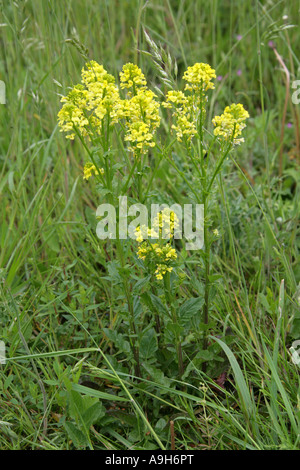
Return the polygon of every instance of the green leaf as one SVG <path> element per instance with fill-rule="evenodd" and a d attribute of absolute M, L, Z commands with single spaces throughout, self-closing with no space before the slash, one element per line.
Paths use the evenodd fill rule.
<path fill-rule="evenodd" d="M 145 286 L 149 281 L 151 279 L 151 275 L 149 275 L 144 278 L 138 280 L 134 286 L 134 291 L 138 290 Z"/>
<path fill-rule="evenodd" d="M 209 361 L 215 359 L 215 354 L 213 352 L 206 350 L 201 350 L 197 353 L 196 357 L 201 360 L 207 362 L 205 361 Z M 218 359 L 220 359 L 219 356 Z"/>
<path fill-rule="evenodd" d="M 149 328 L 142 336 L 140 342 L 140 354 L 143 359 L 148 359 L 153 358 L 154 353 L 156 352 L 158 348 L 156 332 L 155 332 L 154 328 Z"/>
<path fill-rule="evenodd" d="M 264 343 L 263 342 L 263 346 L 266 358 L 272 374 L 272 379 L 275 383 L 284 403 L 286 412 L 289 417 L 290 422 L 296 436 L 299 435 L 299 428 L 296 422 L 295 416 L 296 416 L 294 408 L 294 404 L 292 403 L 291 398 L 287 392 L 279 377 L 278 372 L 278 368 L 271 356 Z M 269 386 L 272 393 L 272 382 Z"/>
<path fill-rule="evenodd" d="M 99 419 L 104 416 L 105 416 L 105 410 L 103 406 L 99 401 L 88 408 L 83 414 L 83 419 L 88 430 L 91 426 L 93 424 Z"/>
<path fill-rule="evenodd" d="M 184 376 L 183 374 L 182 379 L 186 379 L 189 375 L 190 373 L 194 371 L 199 372 L 199 370 L 201 370 L 203 362 L 213 361 L 211 360 L 222 362 L 225 360 L 211 351 L 205 350 L 199 350 L 195 357 L 190 362 L 185 369 Z"/>
<path fill-rule="evenodd" d="M 8 184 L 10 192 L 13 193 L 15 191 L 14 176 L 14 171 L 10 171 L 8 175 Z"/>
<path fill-rule="evenodd" d="M 154 309 L 150 294 L 147 292 L 143 292 L 140 296 L 141 301 L 152 313 Z"/>
<path fill-rule="evenodd" d="M 258 300 L 259 298 L 260 302 L 264 308 L 267 312 L 272 314 L 273 312 L 270 306 L 266 296 L 264 294 L 260 293 L 258 295 Z"/>
<path fill-rule="evenodd" d="M 128 399 L 117 395 L 115 395 L 108 393 L 103 392 L 78 384 L 73 383 L 72 385 L 72 389 L 78 392 L 83 393 L 89 396 L 99 398 L 103 400 L 118 401 L 126 402 L 129 401 Z"/>
<path fill-rule="evenodd" d="M 255 415 L 255 404 L 252 399 L 250 394 L 248 385 L 246 383 L 244 376 L 240 367 L 234 355 L 227 345 L 222 341 L 219 338 L 211 336 L 211 338 L 219 344 L 222 348 L 227 356 L 232 368 L 234 374 L 237 390 L 241 400 L 241 402 L 248 418 Z"/>
<path fill-rule="evenodd" d="M 139 296 L 134 296 L 133 299 L 133 306 L 134 316 L 137 317 L 141 317 L 143 310 L 143 308 L 139 298 Z"/>
<path fill-rule="evenodd" d="M 189 299 L 183 303 L 180 307 L 178 311 L 178 315 L 180 319 L 181 319 L 185 322 L 190 321 L 191 318 L 196 315 L 196 314 L 200 316 L 201 314 L 204 301 L 204 297 L 199 297 L 195 298 Z"/>
<path fill-rule="evenodd" d="M 212 284 L 216 281 L 223 278 L 223 276 L 219 274 L 213 274 L 209 276 L 209 282 Z"/>
<path fill-rule="evenodd" d="M 112 330 L 108 328 L 103 328 L 103 331 L 108 338 L 108 339 L 112 341 L 117 348 L 121 351 L 127 354 L 129 354 L 131 350 L 130 345 L 130 343 L 125 339 L 123 335 L 118 333 L 114 330 Z"/>
<path fill-rule="evenodd" d="M 46 242 L 50 249 L 57 253 L 61 252 L 60 251 L 60 247 L 59 238 L 57 232 L 53 232 L 49 238 L 46 238 Z"/>
<path fill-rule="evenodd" d="M 150 364 L 145 361 L 143 361 L 143 367 L 147 372 L 150 376 L 151 380 L 157 383 L 165 386 L 170 387 L 171 383 L 171 382 L 164 374 L 161 370 Z"/>
<path fill-rule="evenodd" d="M 181 333 L 183 332 L 184 328 L 177 323 L 175 323 L 169 322 L 168 324 L 167 322 L 166 328 L 167 332 L 171 333 L 173 337 L 172 339 L 175 339 L 176 337 L 180 337 Z"/>
<path fill-rule="evenodd" d="M 70 390 L 69 394 L 70 406 L 70 416 L 77 422 L 81 415 L 84 411 L 84 408 L 81 395 L 73 390 Z"/>
<path fill-rule="evenodd" d="M 152 311 L 155 313 L 160 313 L 164 315 L 169 316 L 169 313 L 167 309 L 164 305 L 160 298 L 155 295 L 151 293 L 150 295 L 152 303 Z"/>
<path fill-rule="evenodd" d="M 88 445 L 88 440 L 81 430 L 76 427 L 72 422 L 66 422 L 65 421 L 64 426 L 69 436 L 73 443 L 76 447 L 77 448 L 87 447 Z"/>

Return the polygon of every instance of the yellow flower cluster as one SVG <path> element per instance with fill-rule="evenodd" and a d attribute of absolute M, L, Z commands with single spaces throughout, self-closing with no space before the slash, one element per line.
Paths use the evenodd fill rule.
<path fill-rule="evenodd" d="M 179 220 L 175 212 L 169 208 L 165 208 L 161 211 L 160 211 L 154 219 L 152 225 L 152 230 L 158 235 L 156 236 L 165 239 L 169 239 L 173 237 L 175 232 L 179 225 Z"/>
<path fill-rule="evenodd" d="M 158 264 L 157 267 L 156 272 L 155 270 L 156 278 L 159 280 L 163 280 L 163 276 L 168 272 L 170 272 L 174 269 L 172 268 L 174 267 L 168 266 L 165 264 Z"/>
<path fill-rule="evenodd" d="M 172 129 L 174 129 L 176 133 L 177 140 L 181 143 L 184 138 L 189 142 L 192 139 L 197 132 L 196 127 L 194 121 L 191 117 L 191 113 L 187 112 L 186 114 L 178 115 L 177 118 L 177 123 L 172 125 Z"/>
<path fill-rule="evenodd" d="M 145 87 L 141 87 L 137 92 L 131 99 L 126 102 L 125 113 L 125 117 L 127 110 L 127 115 L 132 122 L 136 121 L 141 120 L 149 126 L 155 129 L 159 126 L 160 122 L 159 109 L 160 108 L 159 103 L 155 101 L 156 95 L 150 90 Z"/>
<path fill-rule="evenodd" d="M 175 131 L 177 139 L 180 143 L 184 140 L 187 143 L 191 141 L 191 140 L 197 132 L 196 125 L 195 125 L 197 118 L 197 109 L 194 105 L 194 97 L 190 96 L 185 96 L 183 92 L 179 91 L 171 90 L 173 91 L 168 91 L 166 101 L 162 103 L 165 108 L 173 108 L 173 116 L 175 119 L 176 124 L 172 124 L 172 129 Z"/>
<path fill-rule="evenodd" d="M 144 240 L 150 238 L 158 239 L 159 238 L 166 239 L 170 239 L 174 237 L 175 230 L 179 227 L 179 219 L 174 211 L 167 207 L 158 213 L 153 219 L 151 228 L 147 227 L 144 225 L 137 227 L 135 232 L 136 240 L 140 243 Z"/>
<path fill-rule="evenodd" d="M 183 76 L 183 78 L 187 83 L 185 89 L 190 90 L 196 92 L 202 91 L 206 91 L 209 89 L 214 89 L 214 85 L 212 81 L 216 76 L 215 70 L 211 68 L 210 64 L 202 63 L 196 63 L 192 66 L 188 67 Z"/>
<path fill-rule="evenodd" d="M 216 77 L 215 71 L 207 64 L 203 63 L 196 63 L 185 71 L 183 78 L 186 82 L 185 90 L 191 91 L 191 95 L 186 95 L 181 91 L 170 90 L 167 94 L 166 100 L 163 104 L 164 107 L 169 108 L 173 108 L 173 116 L 175 119 L 175 124 L 172 125 L 172 129 L 175 131 L 177 139 L 180 142 L 184 141 L 187 145 L 197 133 L 197 124 L 201 110 L 204 118 L 206 97 L 205 92 L 209 89 L 213 89 L 214 86 L 211 80 Z"/>
<path fill-rule="evenodd" d="M 177 254 L 175 249 L 168 243 L 162 247 L 157 243 L 151 243 L 143 242 L 138 249 L 137 253 L 139 258 L 146 262 L 155 261 L 156 265 L 155 275 L 158 280 L 162 280 L 165 273 L 173 271 L 173 266 L 170 265 L 171 262 L 177 259 Z"/>
<path fill-rule="evenodd" d="M 239 103 L 240 104 L 233 104 L 226 107 L 223 114 L 219 116 L 215 116 L 212 121 L 215 127 L 214 131 L 214 135 L 222 138 L 226 141 L 232 142 L 235 145 L 237 145 L 244 141 L 244 138 L 238 138 L 241 134 L 243 129 L 246 127 L 245 120 L 249 117 L 249 113 L 244 109 L 243 105 Z"/>
<path fill-rule="evenodd" d="M 145 77 L 140 68 L 136 65 L 131 63 L 128 63 L 123 66 L 121 73 L 120 71 L 120 79 L 121 87 L 122 89 L 127 88 L 127 89 L 134 88 L 137 86 L 146 86 L 146 81 Z"/>
<path fill-rule="evenodd" d="M 83 137 L 87 137 L 94 132 L 101 134 L 103 131 L 102 125 L 103 119 L 107 116 L 111 125 L 116 123 L 119 119 L 123 117 L 123 108 L 119 93 L 118 87 L 116 86 L 114 77 L 106 72 L 103 66 L 94 61 L 92 61 L 86 64 L 86 68 L 83 68 L 81 74 L 81 84 L 76 85 L 67 96 L 62 98 L 60 102 L 64 103 L 58 114 L 59 124 L 60 130 L 67 133 L 66 137 L 72 140 L 75 138 L 76 131 L 80 133 Z"/>
<path fill-rule="evenodd" d="M 103 168 L 99 168 L 99 172 L 94 164 L 90 162 L 88 162 L 84 167 L 84 174 L 83 179 L 84 179 L 88 180 L 92 175 L 94 173 L 96 175 L 100 174 L 98 173 L 104 174 L 104 170 Z"/>
<path fill-rule="evenodd" d="M 160 107 L 159 103 L 155 100 L 156 96 L 153 92 L 146 87 L 146 80 L 142 72 L 138 66 L 129 63 L 123 66 L 120 76 L 121 88 L 131 89 L 128 93 L 129 99 L 123 101 L 123 114 L 126 120 L 126 133 L 125 140 L 131 143 L 129 149 L 134 155 L 146 153 L 150 147 L 154 147 L 155 143 L 153 139 L 155 131 L 160 124 L 160 118 L 159 111 Z"/>
<path fill-rule="evenodd" d="M 60 130 L 67 133 L 66 138 L 73 140 L 75 136 L 74 128 L 76 128 L 79 133 L 84 136 L 88 135 L 87 126 L 90 124 L 85 113 L 86 106 L 87 100 L 87 92 L 84 88 L 84 86 L 79 84 L 74 87 L 68 95 L 67 97 L 63 97 L 61 100 L 64 104 L 62 108 L 58 114 Z"/>
<path fill-rule="evenodd" d="M 170 90 L 167 94 L 167 101 L 163 105 L 167 108 L 172 108 L 172 102 L 177 108 L 181 109 L 186 106 L 188 105 L 188 99 L 182 91 Z"/>
<path fill-rule="evenodd" d="M 145 239 L 152 238 L 157 238 L 157 233 L 153 230 L 149 228 L 144 225 L 140 226 L 138 226 L 135 231 L 136 240 L 138 243 L 142 243 Z"/>
<path fill-rule="evenodd" d="M 142 121 L 134 121 L 129 124 L 127 133 L 124 140 L 131 142 L 129 149 L 131 151 L 136 155 L 139 151 L 142 155 L 142 153 L 146 153 L 148 147 L 154 147 L 155 143 L 153 140 L 153 136 L 150 130 L 150 126 Z"/>
<path fill-rule="evenodd" d="M 88 92 L 88 97 L 87 110 L 95 114 L 99 121 L 99 125 L 105 116 L 109 116 L 110 124 L 115 124 L 123 117 L 121 100 L 118 87 L 115 83 L 115 79 L 111 74 L 107 73 L 103 66 L 92 60 L 90 63 L 86 64 L 87 70 L 83 68 L 81 76 L 82 76 L 82 81 L 86 87 Z"/>
<path fill-rule="evenodd" d="M 66 132 L 66 137 L 74 140 L 76 133 L 88 139 L 97 134 L 104 138 L 110 127 L 119 122 L 123 122 L 122 128 L 125 132 L 124 140 L 129 143 L 128 148 L 136 158 L 147 153 L 149 149 L 155 146 L 154 136 L 160 124 L 160 106 L 156 95 L 147 88 L 147 82 L 143 73 L 137 65 L 130 63 L 124 65 L 119 76 L 121 89 L 126 89 L 127 96 L 121 100 L 119 89 L 115 82 L 115 78 L 106 71 L 103 66 L 94 61 L 89 61 L 81 72 L 81 83 L 73 87 L 66 97 L 61 98 L 63 105 L 58 114 L 60 131 Z M 205 63 L 196 63 L 184 72 L 183 79 L 186 83 L 184 92 L 174 90 L 168 91 L 163 107 L 172 109 L 174 120 L 172 127 L 178 141 L 183 142 L 189 146 L 203 124 L 205 115 L 206 92 L 214 87 L 213 80 L 216 76 L 215 70 Z M 245 120 L 250 116 L 241 104 L 233 104 L 226 107 L 223 114 L 215 117 L 212 121 L 214 126 L 214 135 L 232 143 L 236 145 L 245 140 L 240 135 L 245 126 Z M 91 166 L 87 166 L 84 173 L 84 178 L 88 179 L 94 171 Z"/>
<path fill-rule="evenodd" d="M 175 230 L 178 226 L 178 218 L 174 211 L 172 211 L 168 208 L 165 208 L 154 218 L 151 229 L 145 226 L 139 227 L 135 230 L 136 239 L 140 245 L 137 252 L 139 258 L 148 263 L 152 261 L 155 262 L 156 266 L 155 275 L 158 280 L 162 280 L 164 275 L 173 270 L 172 261 L 177 260 L 177 254 L 175 249 L 168 243 L 164 245 L 160 243 L 154 243 L 143 241 L 148 238 L 156 238 L 171 239 L 174 235 Z"/>
<path fill-rule="evenodd" d="M 76 133 L 88 138 L 95 133 L 103 136 L 108 126 L 112 126 L 123 119 L 125 120 L 126 133 L 125 140 L 131 143 L 129 148 L 135 155 L 146 153 L 150 147 L 154 147 L 155 143 L 153 138 L 156 128 L 160 125 L 159 104 L 155 99 L 156 95 L 146 87 L 146 80 L 140 68 L 136 65 L 130 63 L 123 66 L 120 76 L 120 86 L 129 90 L 127 99 L 121 99 L 118 87 L 115 83 L 115 78 L 106 71 L 103 66 L 94 61 L 90 61 L 81 71 L 81 83 L 73 87 L 67 96 L 60 99 L 63 104 L 58 116 L 60 131 L 67 132 L 66 138 L 74 140 Z M 104 119 L 108 120 L 104 126 Z"/>

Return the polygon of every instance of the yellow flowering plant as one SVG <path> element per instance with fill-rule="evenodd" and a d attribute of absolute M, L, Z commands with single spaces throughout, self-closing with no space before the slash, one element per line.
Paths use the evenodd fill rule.
<path fill-rule="evenodd" d="M 113 206 L 117 205 L 119 196 L 127 194 L 137 202 L 144 202 L 150 189 L 154 176 L 150 173 L 156 171 L 158 164 L 153 168 L 149 166 L 149 156 L 156 144 L 156 132 L 160 124 L 160 105 L 154 92 L 149 89 L 144 75 L 137 65 L 130 63 L 124 65 L 119 75 L 119 85 L 113 76 L 107 72 L 103 66 L 92 60 L 83 67 L 81 73 L 81 82 L 73 87 L 66 96 L 61 97 L 62 106 L 58 114 L 58 120 L 60 131 L 65 133 L 67 140 L 79 140 L 85 149 L 87 156 L 83 169 L 83 179 L 87 181 L 96 178 L 100 194 L 104 194 L 107 202 Z M 134 318 L 134 304 L 131 292 L 131 287 L 126 269 L 126 256 L 127 248 L 123 241 L 119 239 L 119 232 L 118 227 L 116 231 L 117 237 L 112 244 L 120 264 L 120 273 L 130 315 L 131 345 L 134 358 L 136 375 L 140 376 L 140 370 Z M 122 160 L 121 162 L 114 147 L 120 144 Z M 148 181 L 144 181 L 147 174 Z"/>
<path fill-rule="evenodd" d="M 204 212 L 204 248 L 200 251 L 204 266 L 203 276 L 204 292 L 202 321 L 205 326 L 203 334 L 203 349 L 207 350 L 207 327 L 209 319 L 211 278 L 211 245 L 218 237 L 218 230 L 210 230 L 209 205 L 214 183 L 231 151 L 243 142 L 242 134 L 249 114 L 240 103 L 226 106 L 223 113 L 214 117 L 211 123 L 207 123 L 207 106 L 210 94 L 214 88 L 215 70 L 207 63 L 197 63 L 187 68 L 182 77 L 184 85 L 183 90 L 170 89 L 166 92 L 161 104 L 157 94 L 148 88 L 145 76 L 137 64 L 125 64 L 119 74 L 119 82 L 95 61 L 89 61 L 81 72 L 81 83 L 75 86 L 61 100 L 62 106 L 58 116 L 60 130 L 71 140 L 77 139 L 82 143 L 88 158 L 84 165 L 83 176 L 84 180 L 96 179 L 100 189 L 110 204 L 116 205 L 119 196 L 128 195 L 136 202 L 144 203 L 149 201 L 150 190 L 154 185 L 157 171 L 163 159 L 171 165 L 185 182 L 197 204 L 202 204 Z M 182 340 L 174 300 L 180 294 L 177 289 L 179 284 L 178 253 L 175 247 L 174 234 L 178 221 L 174 212 L 163 210 L 156 215 L 151 227 L 140 225 L 135 230 L 135 249 L 137 262 L 151 281 L 152 300 L 147 297 L 147 304 L 156 315 L 156 333 L 160 334 L 161 321 L 153 304 L 160 305 L 153 286 L 157 284 L 160 295 L 167 303 L 175 337 L 179 375 L 182 376 L 184 369 L 181 345 Z M 141 335 L 136 310 L 136 306 L 130 274 L 132 255 L 127 242 L 119 239 L 118 230 L 116 240 L 110 242 L 120 264 L 119 272 L 127 304 L 130 333 L 129 338 L 137 377 L 141 375 L 139 346 Z M 185 156 L 184 169 L 173 157 L 177 145 L 183 147 Z M 158 134 L 162 119 L 170 137 L 163 140 L 162 131 Z M 115 147 L 121 148 L 121 156 L 115 151 Z"/>
<path fill-rule="evenodd" d="M 171 164 L 186 182 L 198 204 L 203 204 L 204 246 L 202 253 L 204 265 L 204 295 L 203 318 L 204 329 L 203 338 L 203 350 L 207 350 L 207 327 L 209 320 L 210 298 L 210 291 L 212 283 L 210 274 L 211 252 L 211 245 L 216 239 L 216 230 L 210 231 L 209 208 L 210 199 L 213 193 L 213 185 L 222 168 L 224 162 L 233 149 L 244 141 L 241 135 L 249 115 L 241 103 L 226 106 L 224 112 L 219 116 L 212 118 L 213 134 L 207 129 L 206 116 L 206 109 L 210 90 L 214 89 L 213 81 L 216 76 L 215 71 L 207 63 L 197 63 L 192 66 L 188 67 L 182 78 L 186 83 L 183 91 L 169 90 L 163 107 L 172 109 L 172 122 L 171 127 L 176 136 L 176 140 L 185 147 L 189 171 L 183 173 L 173 159 L 169 158 Z M 213 153 L 217 154 L 217 158 L 212 158 Z M 204 371 L 207 366 L 204 362 Z"/>

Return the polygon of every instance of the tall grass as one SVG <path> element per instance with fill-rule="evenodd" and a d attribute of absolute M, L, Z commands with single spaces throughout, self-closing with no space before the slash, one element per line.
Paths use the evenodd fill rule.
<path fill-rule="evenodd" d="M 103 2 L 74 0 L 46 2 L 6 0 L 0 3 L 0 34 L 1 46 L 0 79 L 6 83 L 6 105 L 0 105 L 1 128 L 0 149 L 0 339 L 6 343 L 7 363 L 0 365 L 0 449 L 7 449 L 169 449 L 174 438 L 176 449 L 299 449 L 299 365 L 292 363 L 289 348 L 299 337 L 299 166 L 300 157 L 297 145 L 299 107 L 289 100 L 285 124 L 281 133 L 286 93 L 284 75 L 270 41 L 274 43 L 293 80 L 299 79 L 299 60 L 296 47 L 299 42 L 299 5 L 297 1 L 248 2 L 214 0 L 207 2 L 200 0 Z M 228 103 L 242 101 L 252 117 L 245 136 L 245 145 L 238 150 L 234 164 L 228 162 L 216 189 L 217 203 L 211 207 L 212 221 L 221 234 L 213 253 L 215 283 L 211 310 L 212 324 L 208 346 L 212 358 L 205 374 L 201 369 L 202 360 L 196 352 L 184 354 L 185 373 L 179 382 L 145 361 L 142 376 L 138 381 L 126 366 L 126 358 L 103 332 L 108 328 L 117 330 L 125 301 L 122 291 L 116 297 L 107 265 L 107 255 L 101 247 L 95 233 L 95 210 L 99 202 L 94 183 L 86 185 L 81 176 L 84 159 L 78 142 L 68 146 L 56 127 L 61 97 L 79 80 L 81 68 L 88 59 L 95 59 L 116 75 L 125 61 L 138 62 L 153 87 L 164 92 L 168 86 L 164 72 L 171 76 L 171 85 L 180 85 L 183 71 L 195 62 L 208 62 L 215 68 L 219 77 L 209 112 L 222 110 Z M 181 203 L 190 192 L 187 182 L 175 174 L 169 160 L 165 158 L 157 169 L 158 191 Z M 203 291 L 199 260 L 196 254 L 185 260 L 191 284 L 182 291 L 186 298 L 201 295 Z M 184 172 L 184 154 L 177 146 L 173 156 Z"/>

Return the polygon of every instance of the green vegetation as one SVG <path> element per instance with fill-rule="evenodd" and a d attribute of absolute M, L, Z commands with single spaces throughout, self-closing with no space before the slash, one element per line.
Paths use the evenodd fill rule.
<path fill-rule="evenodd" d="M 0 450 L 142 449 L 212 450 L 261 449 L 300 449 L 300 384 L 295 341 L 300 339 L 300 255 L 299 251 L 300 155 L 299 104 L 292 98 L 294 81 L 300 80 L 300 66 L 296 46 L 299 42 L 299 2 L 219 0 L 84 1 L 0 1 L 0 32 L 1 44 L 0 79 L 6 84 L 6 104 L 0 104 L 2 130 L 0 141 L 0 339 L 6 345 L 6 362 L 0 363 Z M 62 99 L 81 79 L 81 69 L 93 59 L 118 80 L 124 63 L 137 63 L 161 106 L 156 145 L 147 150 L 143 166 L 135 162 L 121 131 L 114 132 L 108 140 L 85 145 L 82 139 L 67 140 L 57 124 Z M 135 240 L 98 240 L 96 210 L 102 202 L 117 203 L 118 194 L 127 194 L 130 202 L 182 204 L 205 202 L 205 249 L 188 251 L 183 240 L 175 240 L 176 258 L 168 271 L 143 257 L 142 244 Z M 206 124 L 198 123 L 199 140 L 186 148 L 171 131 L 172 111 L 162 106 L 169 90 L 184 90 L 184 72 L 195 63 L 207 63 L 216 71 L 215 88 L 207 92 Z M 217 143 L 209 147 L 214 131 L 212 119 L 232 103 L 242 103 L 250 116 L 242 133 L 244 141 L 221 159 Z M 103 166 L 87 181 L 82 177 L 92 171 L 87 161 Z M 133 133 L 129 145 L 134 146 Z"/>

